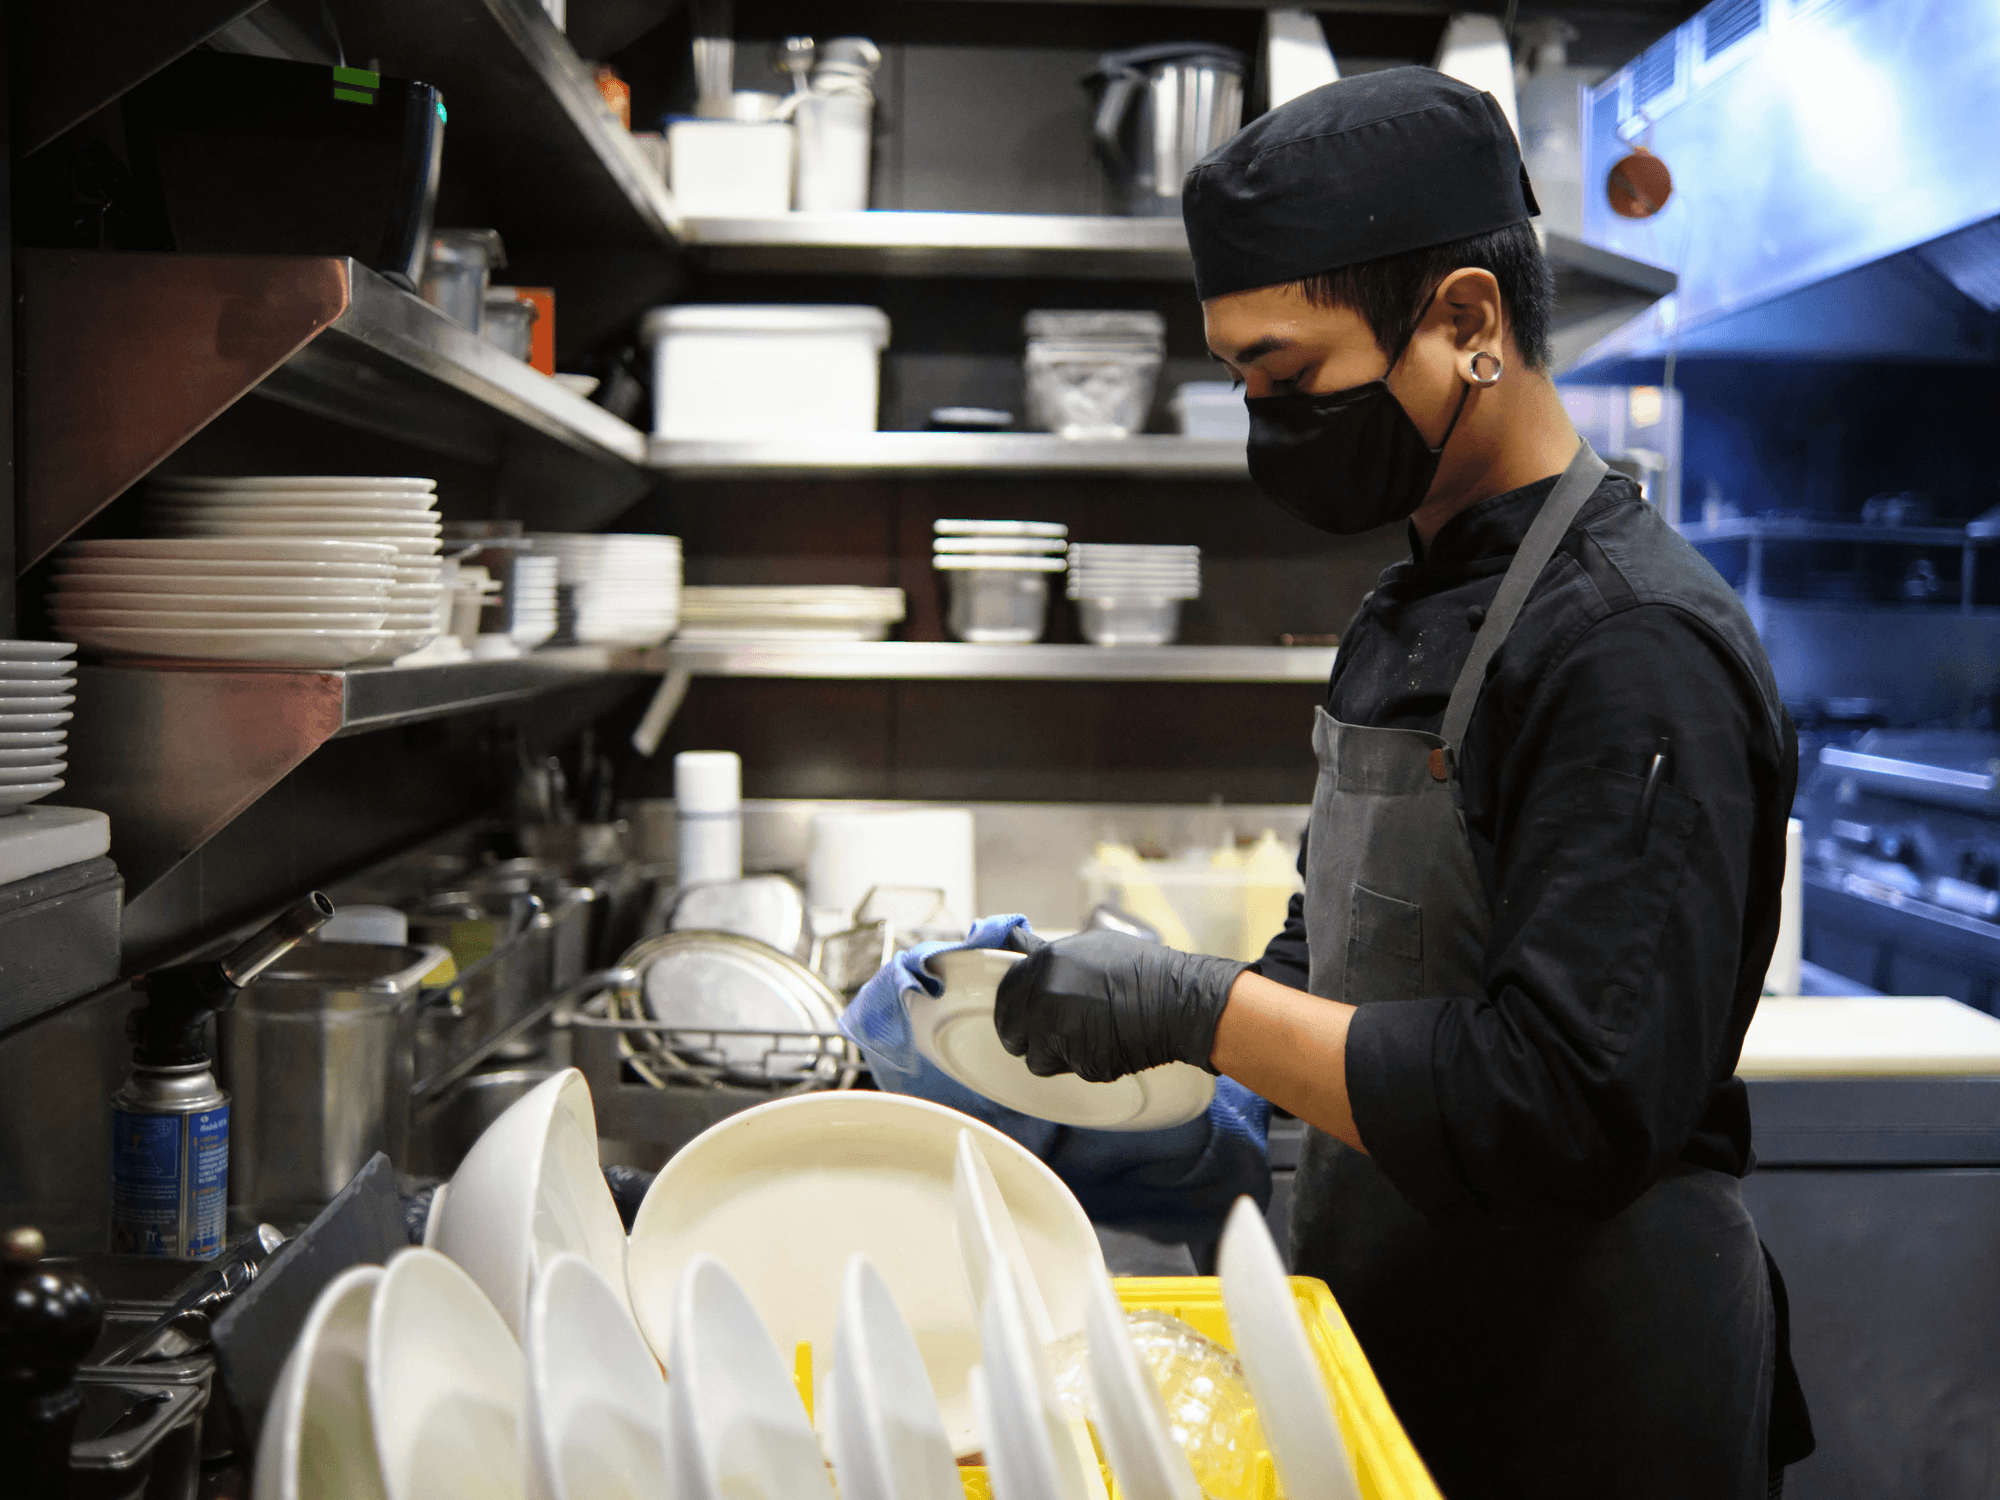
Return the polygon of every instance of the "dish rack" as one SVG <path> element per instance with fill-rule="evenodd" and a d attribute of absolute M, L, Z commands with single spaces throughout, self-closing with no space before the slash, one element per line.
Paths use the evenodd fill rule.
<path fill-rule="evenodd" d="M 838 1030 L 779 1031 L 679 1026 L 665 1031 L 658 1020 L 645 1014 L 640 989 L 635 983 L 612 987 L 555 1016 L 552 1023 L 569 1037 L 572 1063 L 584 1073 L 596 1098 L 639 1087 L 652 1090 L 686 1089 L 754 1091 L 766 1100 L 819 1090 L 852 1087 L 863 1065 L 856 1046 Z"/>

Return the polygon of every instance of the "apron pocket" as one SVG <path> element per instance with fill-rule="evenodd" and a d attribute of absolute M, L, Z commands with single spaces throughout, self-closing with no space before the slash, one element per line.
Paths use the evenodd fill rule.
<path fill-rule="evenodd" d="M 1422 906 L 1386 896 L 1357 883 L 1353 888 L 1344 978 L 1340 998 L 1350 1005 L 1415 999 L 1421 992 L 1423 969 Z"/>

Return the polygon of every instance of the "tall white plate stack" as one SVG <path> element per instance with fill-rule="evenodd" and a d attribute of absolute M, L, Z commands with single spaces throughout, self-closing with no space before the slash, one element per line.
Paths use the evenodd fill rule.
<path fill-rule="evenodd" d="M 1200 549 L 1195 546 L 1078 543 L 1071 546 L 1068 556 L 1068 597 L 1077 603 L 1080 629 L 1088 641 L 1101 645 L 1161 645 L 1170 643 L 1178 636 L 1180 605 L 1200 595 Z"/>
<path fill-rule="evenodd" d="M 511 575 L 508 585 L 510 595 L 509 634 L 517 646 L 524 650 L 531 650 L 549 640 L 558 628 L 558 588 L 561 562 L 557 556 L 518 552 L 513 559 Z"/>
<path fill-rule="evenodd" d="M 61 789 L 66 768 L 66 724 L 70 720 L 75 688 L 74 662 L 68 659 L 77 648 L 72 642 L 0 641 L 0 815 L 10 814 Z"/>
<path fill-rule="evenodd" d="M 388 616 L 382 628 L 400 636 L 423 635 L 417 643 L 392 651 L 387 643 L 367 660 L 387 660 L 423 645 L 443 628 L 439 563 L 441 522 L 436 512 L 435 480 L 415 477 L 339 476 L 251 476 L 230 478 L 159 478 L 150 482 L 147 515 L 158 536 L 182 538 L 250 537 L 271 540 L 299 538 L 390 543 L 396 550 Z"/>
<path fill-rule="evenodd" d="M 680 638 L 684 641 L 871 641 L 885 638 L 891 626 L 903 619 L 907 603 L 902 589 L 835 585 L 831 586 L 708 586 L 683 588 Z"/>
<path fill-rule="evenodd" d="M 1064 571 L 1068 526 L 1058 523 L 1012 520 L 940 519 L 934 523 L 933 568 L 947 575 L 949 589 L 948 626 L 958 640 L 989 644 L 1020 644 L 1038 641 L 1045 632 L 1049 576 Z"/>
<path fill-rule="evenodd" d="M 51 618 L 64 635 L 105 656 L 169 657 L 333 667 L 393 660 L 434 638 L 440 628 L 431 607 L 397 615 L 399 550 L 385 542 L 292 538 L 220 537 L 86 540 L 68 543 L 54 557 L 54 588 L 47 602 Z"/>
<path fill-rule="evenodd" d="M 579 643 L 639 647 L 654 645 L 671 636 L 679 625 L 682 570 L 681 543 L 677 537 L 646 534 L 537 533 L 532 536 L 537 551 L 560 558 L 559 584 L 570 593 L 575 638 Z"/>

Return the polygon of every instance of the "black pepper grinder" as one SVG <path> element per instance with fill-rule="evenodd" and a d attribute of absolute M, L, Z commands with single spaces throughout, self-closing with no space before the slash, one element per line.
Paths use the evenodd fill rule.
<path fill-rule="evenodd" d="M 69 1454 L 81 1403 L 74 1376 L 101 1332 L 105 1315 L 98 1295 L 81 1276 L 47 1269 L 40 1264 L 46 1251 L 44 1236 L 35 1228 L 16 1228 L 0 1238 L 0 1475 L 7 1475 L 8 1493 L 29 1500 L 67 1500 L 69 1493 Z"/>

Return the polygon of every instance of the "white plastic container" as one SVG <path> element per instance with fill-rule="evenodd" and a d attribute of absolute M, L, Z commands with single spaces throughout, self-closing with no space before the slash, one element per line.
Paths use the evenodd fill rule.
<path fill-rule="evenodd" d="M 1188 382 L 1179 386 L 1168 403 L 1181 434 L 1189 438 L 1220 439 L 1248 442 L 1249 417 L 1242 390 L 1230 382 Z"/>
<path fill-rule="evenodd" d="M 665 132 L 669 183 L 682 213 L 696 217 L 768 217 L 785 215 L 791 206 L 797 134 L 790 123 L 770 120 L 673 119 Z"/>
<path fill-rule="evenodd" d="M 807 869 L 808 902 L 814 907 L 853 911 L 877 885 L 930 888 L 941 890 L 948 919 L 962 928 L 977 915 L 975 898 L 974 819 L 969 809 L 851 810 L 831 808 L 814 813 Z"/>
<path fill-rule="evenodd" d="M 686 305 L 652 309 L 642 322 L 641 335 L 653 351 L 654 433 L 665 438 L 702 439 L 866 433 L 877 429 L 881 353 L 889 339 L 889 320 L 882 310 L 866 306 Z"/>
<path fill-rule="evenodd" d="M 795 115 L 798 137 L 796 207 L 802 211 L 862 211 L 868 209 L 872 139 L 873 99 L 867 92 L 811 93 L 800 98 Z"/>
<path fill-rule="evenodd" d="M 683 887 L 703 882 L 741 879 L 742 872 L 741 763 L 736 753 L 723 751 L 687 751 L 675 755 L 674 770 L 677 835 L 677 877 Z"/>

